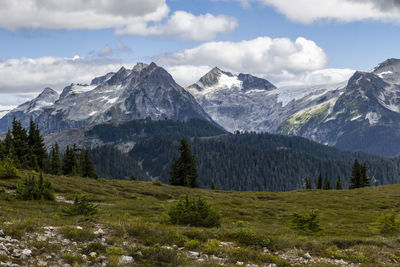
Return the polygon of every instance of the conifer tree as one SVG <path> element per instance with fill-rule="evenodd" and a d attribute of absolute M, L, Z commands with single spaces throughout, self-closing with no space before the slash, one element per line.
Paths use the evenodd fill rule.
<path fill-rule="evenodd" d="M 367 175 L 367 171 L 365 163 L 364 165 L 363 163 L 360 167 L 360 187 L 369 187 L 370 185 L 370 179 Z"/>
<path fill-rule="evenodd" d="M 74 175 L 78 174 L 78 161 L 76 151 L 76 147 L 71 148 L 68 146 L 67 146 L 63 159 L 63 168 L 62 166 L 63 174 L 66 175 Z"/>
<path fill-rule="evenodd" d="M 30 157 L 28 141 L 28 135 L 26 129 L 22 127 L 21 123 L 14 117 L 12 124 L 13 127 L 11 132 L 12 136 L 12 142 L 13 146 L 16 156 L 17 157 L 22 168 L 29 168 L 30 162 Z"/>
<path fill-rule="evenodd" d="M 179 149 L 181 153 L 180 157 L 177 159 L 175 159 L 171 167 L 170 176 L 170 185 L 177 185 L 186 186 L 194 188 L 195 187 L 199 187 L 197 169 L 195 159 L 186 140 L 183 137 L 180 142 L 180 146 Z"/>
<path fill-rule="evenodd" d="M 218 190 L 218 188 L 215 183 L 213 179 L 211 186 L 211 190 Z"/>
<path fill-rule="evenodd" d="M 28 142 L 30 150 L 32 150 L 33 154 L 36 158 L 37 163 L 39 167 L 42 171 L 45 167 L 45 162 L 48 156 L 47 153 L 43 138 L 40 133 L 40 131 L 38 127 L 34 122 L 31 118 L 30 123 L 28 139 Z"/>
<path fill-rule="evenodd" d="M 59 147 L 57 143 L 55 143 L 52 147 L 50 163 L 50 172 L 51 174 L 60 175 L 62 172 L 62 163 L 60 154 L 59 149 Z"/>
<path fill-rule="evenodd" d="M 362 167 L 359 163 L 357 159 L 356 159 L 352 167 L 352 173 L 350 179 L 350 189 L 360 188 L 361 187 L 361 183 Z"/>
<path fill-rule="evenodd" d="M 82 153 L 81 151 L 82 156 L 81 166 L 81 176 L 83 177 L 98 178 L 95 167 L 91 159 L 88 148 L 87 150 L 86 148 Z"/>
<path fill-rule="evenodd" d="M 340 175 L 338 175 L 336 185 L 336 189 L 338 190 L 342 190 L 342 186 L 341 179 Z"/>
<path fill-rule="evenodd" d="M 312 188 L 311 182 L 309 178 L 306 178 L 305 189 L 307 190 L 311 190 Z"/>
<path fill-rule="evenodd" d="M 322 189 L 322 182 L 323 178 L 322 177 L 322 173 L 320 173 L 317 180 L 317 189 Z"/>
<path fill-rule="evenodd" d="M 330 180 L 329 179 L 327 175 L 324 180 L 324 182 L 323 189 L 326 190 L 330 190 L 331 188 Z"/>

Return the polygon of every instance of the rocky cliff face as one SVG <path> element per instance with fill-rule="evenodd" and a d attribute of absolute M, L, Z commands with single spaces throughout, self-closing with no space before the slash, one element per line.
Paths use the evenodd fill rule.
<path fill-rule="evenodd" d="M 170 74 L 162 68 L 153 63 L 149 65 L 138 63 L 132 70 L 121 68 L 117 73 L 109 73 L 104 76 L 95 78 L 90 85 L 72 84 L 64 89 L 57 101 L 58 96 L 54 96 L 48 104 L 38 109 L 30 109 L 26 107 L 33 103 L 40 102 L 41 96 L 25 104 L 10 112 L 7 117 L 0 120 L 0 131 L 6 131 L 14 115 L 24 122 L 32 116 L 44 134 L 52 133 L 60 131 L 108 121 L 127 120 L 139 119 L 149 117 L 156 120 L 164 119 L 181 120 L 196 118 L 212 121 L 196 101 L 193 96 L 176 83 Z"/>

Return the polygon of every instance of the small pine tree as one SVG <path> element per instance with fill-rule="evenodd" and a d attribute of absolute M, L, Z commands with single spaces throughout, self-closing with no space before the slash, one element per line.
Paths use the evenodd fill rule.
<path fill-rule="evenodd" d="M 218 190 L 218 188 L 213 179 L 211 186 L 211 190 Z"/>
<path fill-rule="evenodd" d="M 64 154 L 62 170 L 64 175 L 77 175 L 78 173 L 78 160 L 76 152 L 76 147 L 70 148 L 68 145 Z"/>
<path fill-rule="evenodd" d="M 311 182 L 309 178 L 306 178 L 305 187 L 306 190 L 311 190 L 312 188 Z"/>
<path fill-rule="evenodd" d="M 322 189 L 322 184 L 323 178 L 322 177 L 322 173 L 320 173 L 317 180 L 317 189 Z"/>
<path fill-rule="evenodd" d="M 342 186 L 341 179 L 340 175 L 338 175 L 336 185 L 336 189 L 338 190 L 342 190 Z"/>
<path fill-rule="evenodd" d="M 180 145 L 179 149 L 181 153 L 180 157 L 178 159 L 174 159 L 173 163 L 171 167 L 170 176 L 170 185 L 178 185 L 192 187 L 192 188 L 199 187 L 197 170 L 195 158 L 194 157 L 186 140 L 183 137 L 180 142 Z"/>

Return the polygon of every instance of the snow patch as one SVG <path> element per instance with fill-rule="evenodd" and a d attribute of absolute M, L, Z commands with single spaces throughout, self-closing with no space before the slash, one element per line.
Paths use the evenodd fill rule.
<path fill-rule="evenodd" d="M 367 119 L 368 120 L 370 125 L 373 126 L 371 125 L 376 125 L 379 121 L 381 117 L 380 115 L 374 112 L 370 112 L 366 114 L 365 119 Z"/>

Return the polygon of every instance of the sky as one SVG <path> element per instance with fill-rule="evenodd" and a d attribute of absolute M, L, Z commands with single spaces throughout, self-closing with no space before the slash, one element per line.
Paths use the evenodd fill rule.
<path fill-rule="evenodd" d="M 340 82 L 349 78 L 355 70 L 368 71 L 388 58 L 400 58 L 400 0 L 182 0 L 0 0 L 0 111 L 9 109 L 35 96 L 47 86 L 59 91 L 71 83 L 90 83 L 92 78 L 117 70 L 122 66 L 130 69 L 138 62 L 154 62 L 168 70 L 179 84 L 186 86 L 193 83 L 215 66 L 234 73 L 249 73 L 269 80 L 278 86 L 323 84 Z"/>

